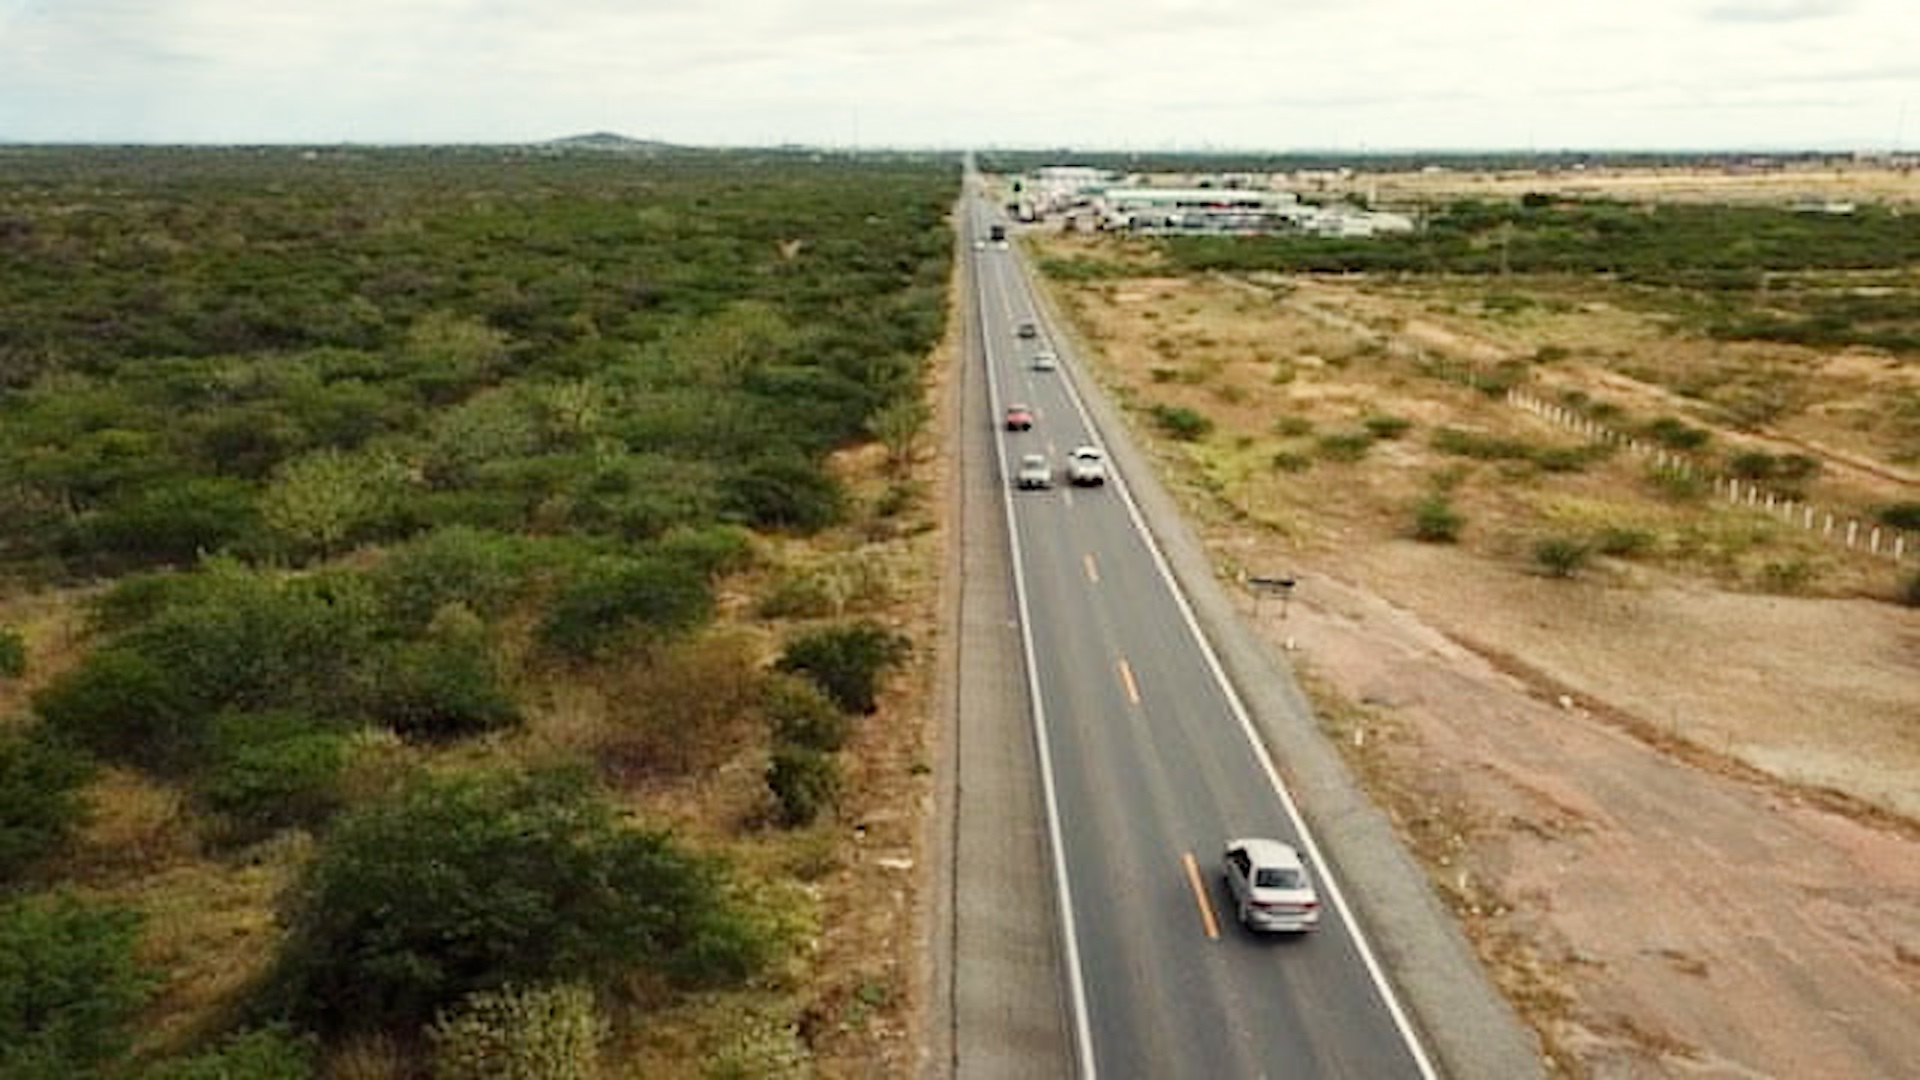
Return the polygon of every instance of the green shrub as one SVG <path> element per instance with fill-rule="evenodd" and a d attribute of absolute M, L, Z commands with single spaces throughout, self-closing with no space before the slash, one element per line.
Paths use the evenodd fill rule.
<path fill-rule="evenodd" d="M 841 521 L 845 508 L 845 494 L 840 484 L 817 464 L 795 458 L 768 458 L 749 463 L 723 480 L 723 494 L 727 507 L 750 526 L 813 532 Z"/>
<path fill-rule="evenodd" d="M 117 564 L 191 563 L 204 553 L 218 551 L 255 532 L 259 523 L 251 486 L 237 479 L 197 477 L 160 481 L 120 499 L 80 524 L 72 538 L 80 553 Z"/>
<path fill-rule="evenodd" d="M 392 620 L 404 627 L 423 627 L 442 607 L 456 602 L 486 617 L 500 614 L 525 586 L 531 560 L 523 544 L 511 536 L 465 526 L 452 526 L 415 538 L 393 550 L 369 575 L 382 605 Z"/>
<path fill-rule="evenodd" d="M 1464 525 L 1464 517 L 1444 495 L 1434 494 L 1423 499 L 1415 506 L 1413 535 L 1416 540 L 1433 543 L 1452 543 L 1457 541 Z"/>
<path fill-rule="evenodd" d="M 28 661 L 27 649 L 24 637 L 20 631 L 10 626 L 0 626 L 0 678 L 20 678 L 26 673 Z"/>
<path fill-rule="evenodd" d="M 1816 567 L 1806 559 L 1795 558 L 1784 561 L 1769 561 L 1761 569 L 1761 579 L 1767 589 L 1780 594 L 1796 594 L 1804 591 L 1817 575 Z"/>
<path fill-rule="evenodd" d="M 1920 608 L 1920 572 L 1916 572 L 1907 578 L 1898 595 L 1898 601 L 1905 606 Z"/>
<path fill-rule="evenodd" d="M 311 1036 L 292 1032 L 283 1027 L 274 1026 L 240 1033 L 226 1039 L 219 1047 L 189 1058 L 162 1063 L 139 1073 L 139 1080 L 311 1080 L 315 1075 L 315 1041 Z"/>
<path fill-rule="evenodd" d="M 802 746 L 783 744 L 774 748 L 767 772 L 767 783 L 777 802 L 782 824 L 795 827 L 809 824 L 836 805 L 840 778 L 838 764 L 831 755 Z"/>
<path fill-rule="evenodd" d="M 1362 424 L 1367 433 L 1377 440 L 1390 440 L 1397 439 L 1411 429 L 1413 423 L 1409 418 L 1387 415 L 1372 415 L 1363 419 Z"/>
<path fill-rule="evenodd" d="M 472 994 L 450 1009 L 443 1011 L 427 1029 L 434 1080 L 593 1080 L 600 1075 L 600 1049 L 609 1027 L 598 1013 L 592 990 L 577 983 L 535 987 L 510 986 Z"/>
<path fill-rule="evenodd" d="M 1703 449 L 1711 440 L 1711 432 L 1690 426 L 1678 418 L 1667 416 L 1650 421 L 1643 429 L 1645 435 L 1657 443 L 1670 449 L 1686 452 Z"/>
<path fill-rule="evenodd" d="M 1875 512 L 1875 516 L 1882 525 L 1896 529 L 1920 531 L 1920 502 L 1902 502 L 1881 506 Z"/>
<path fill-rule="evenodd" d="M 1639 528 L 1618 526 L 1609 526 L 1601 530 L 1594 539 L 1593 546 L 1598 553 L 1612 557 L 1629 558 L 1652 550 L 1656 537 L 1651 531 Z"/>
<path fill-rule="evenodd" d="M 1287 415 L 1275 420 L 1272 427 L 1275 434 L 1284 437 L 1299 437 L 1312 434 L 1315 429 L 1313 421 L 1307 417 L 1295 415 Z"/>
<path fill-rule="evenodd" d="M 1560 446 L 1539 448 L 1532 456 L 1533 460 L 1543 471 L 1561 473 L 1582 471 L 1596 460 L 1609 456 L 1613 451 L 1609 444 L 1595 443 L 1581 446 Z"/>
<path fill-rule="evenodd" d="M 33 706 L 49 728 L 108 760 L 163 769 L 176 768 L 195 759 L 204 744 L 209 716 L 175 674 L 141 653 L 124 647 L 107 647 L 91 653 L 80 666 L 62 675 L 33 697 Z"/>
<path fill-rule="evenodd" d="M 685 564 L 710 577 L 740 572 L 754 565 L 755 555 L 751 532 L 736 525 L 716 525 L 702 528 L 682 526 L 670 529 L 654 543 L 653 550 L 667 559 Z"/>
<path fill-rule="evenodd" d="M 57 848 L 84 817 L 86 806 L 82 789 L 93 773 L 92 766 L 81 753 L 42 728 L 26 734 L 0 731 L 0 885 L 10 882 L 39 859 Z"/>
<path fill-rule="evenodd" d="M 197 783 L 200 794 L 210 808 L 225 817 L 234 836 L 250 840 L 289 827 L 312 827 L 324 823 L 340 808 L 342 797 L 338 781 L 351 755 L 347 737 L 300 713 L 226 714 L 214 723 L 213 752 Z"/>
<path fill-rule="evenodd" d="M 1271 462 L 1272 467 L 1278 471 L 1298 473 L 1306 471 L 1312 467 L 1313 459 L 1307 455 L 1291 451 L 1278 451 L 1272 455 Z"/>
<path fill-rule="evenodd" d="M 290 901 L 291 929 L 273 975 L 268 1006 L 317 1031 L 414 1031 L 471 994 L 519 985 L 577 981 L 602 988 L 650 974 L 683 985 L 735 985 L 764 962 L 764 938 L 736 904 L 721 864 L 683 851 L 667 834 L 630 828 L 582 773 L 568 772 L 426 776 L 393 797 L 356 810 L 337 821 Z"/>
<path fill-rule="evenodd" d="M 1163 432 L 1173 438 L 1184 441 L 1195 441 L 1203 438 L 1213 430 L 1214 424 L 1210 418 L 1189 407 L 1155 403 L 1149 410 L 1150 415 Z"/>
<path fill-rule="evenodd" d="M 1533 557 L 1536 564 L 1550 576 L 1558 578 L 1571 578 L 1590 560 L 1591 548 L 1582 541 L 1567 537 L 1549 537 L 1538 540 L 1533 546 Z"/>
<path fill-rule="evenodd" d="M 460 738 L 512 726 L 521 720 L 520 708 L 502 684 L 502 676 L 483 629 L 477 626 L 449 629 L 422 640 L 395 645 L 375 665 L 377 673 L 366 696 L 369 715 L 405 736 L 429 739 Z"/>
<path fill-rule="evenodd" d="M 129 1024 L 148 997 L 155 981 L 134 960 L 140 920 L 132 911 L 86 905 L 68 895 L 27 897 L 0 905 L 0 1076 L 12 1080 L 59 1080 L 92 1075 L 96 1067 L 119 1061 L 130 1048 Z"/>
<path fill-rule="evenodd" d="M 561 591 L 538 632 L 543 644 L 557 652 L 577 659 L 591 658 L 635 634 L 645 637 L 670 637 L 699 626 L 712 616 L 713 602 L 711 587 L 705 576 L 682 563 L 656 557 L 607 560 L 591 568 Z"/>
<path fill-rule="evenodd" d="M 843 710 L 861 715 L 875 710 L 879 677 L 888 669 L 902 662 L 910 654 L 910 641 L 868 620 L 806 633 L 788 644 L 775 665 L 776 670 L 804 675 L 826 692 Z"/>
<path fill-rule="evenodd" d="M 765 709 L 775 742 L 826 752 L 836 751 L 843 747 L 852 731 L 851 719 L 816 683 L 800 677 L 775 674 L 768 679 L 765 689 Z"/>
<path fill-rule="evenodd" d="M 1332 433 L 1320 436 L 1316 441 L 1316 451 L 1321 458 L 1332 461 L 1351 462 L 1360 460 L 1366 456 L 1374 441 L 1374 436 L 1366 431 L 1356 431 Z"/>

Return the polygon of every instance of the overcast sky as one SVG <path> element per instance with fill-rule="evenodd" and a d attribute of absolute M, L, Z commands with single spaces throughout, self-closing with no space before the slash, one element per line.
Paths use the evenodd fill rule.
<path fill-rule="evenodd" d="M 1920 0 L 1098 0 L 371 0 L 0 0 L 0 140 L 43 142 L 522 142 L 599 131 L 694 145 L 1033 146 L 1139 149 L 1914 149 L 1920 142 Z"/>

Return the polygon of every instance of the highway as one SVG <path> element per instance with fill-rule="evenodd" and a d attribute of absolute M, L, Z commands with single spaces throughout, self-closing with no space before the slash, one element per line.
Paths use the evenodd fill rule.
<path fill-rule="evenodd" d="M 1029 432 L 998 432 L 991 467 L 1002 477 L 1014 599 L 1046 828 L 1047 870 L 1057 901 L 1060 995 L 1067 1055 L 1082 1077 L 1352 1077 L 1372 1080 L 1437 1074 L 1350 915 L 1340 882 L 1322 858 L 1149 536 L 1115 462 L 1105 488 L 1072 488 L 1064 483 L 1064 457 L 1077 444 L 1105 445 L 1078 390 L 1074 353 L 1037 308 L 1014 253 L 989 245 L 972 253 L 980 342 L 991 416 L 1015 401 L 1032 407 L 1037 422 Z M 1239 927 L 1218 868 L 1223 842 L 1242 835 L 1277 837 L 1301 847 L 1314 871 L 1324 911 L 1320 928 L 1303 936 L 1255 936 Z M 1058 477 L 1050 491 L 1015 491 L 1011 479 L 1021 454 L 1045 452 Z M 970 198 L 960 229 L 963 245 L 985 237 L 993 208 Z M 1029 358 L 1040 347 L 1060 354 L 1060 371 L 1033 371 Z M 1015 336 L 1019 323 L 1040 325 L 1037 341 Z"/>

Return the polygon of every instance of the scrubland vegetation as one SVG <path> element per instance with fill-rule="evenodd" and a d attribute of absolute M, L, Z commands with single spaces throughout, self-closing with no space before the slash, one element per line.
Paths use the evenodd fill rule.
<path fill-rule="evenodd" d="M 832 817 L 852 732 L 879 723 L 882 680 L 913 655 L 909 636 L 884 624 L 890 580 L 810 593 L 802 569 L 923 530 L 910 475 L 927 355 L 944 332 L 954 169 L 901 159 L 850 162 L 768 154 L 548 155 L 482 150 L 11 150 L 0 151 L 0 706 L 0 947 L 0 1077 L 592 1076 L 599 1060 L 645 1059 L 653 1075 L 691 1075 L 813 1055 L 798 1018 L 818 1006 L 809 971 L 834 839 L 805 826 Z M 889 457 L 879 496 L 848 455 L 870 444 Z"/>

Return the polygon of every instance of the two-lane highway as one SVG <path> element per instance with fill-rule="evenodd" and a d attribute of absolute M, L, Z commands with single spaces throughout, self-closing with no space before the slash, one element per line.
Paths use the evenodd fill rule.
<path fill-rule="evenodd" d="M 1065 455 L 1076 445 L 1105 443 L 1078 394 L 1073 353 L 1037 308 L 1014 253 L 988 244 L 972 256 L 991 414 L 1019 401 L 1036 413 L 1032 431 L 1000 431 L 996 464 L 1006 482 L 1008 537 L 1057 889 L 1069 1032 L 1082 1076 L 1122 1077 L 1423 1077 L 1434 1073 L 1319 854 L 1148 534 L 1115 464 L 1105 487 L 1075 488 L 1066 484 Z M 1273 836 L 1307 853 L 1325 910 L 1318 930 L 1298 937 L 1258 937 L 1239 927 L 1218 867 L 1222 845 L 1234 836 Z M 1016 491 L 1011 480 L 1021 454 L 1045 452 L 1057 478 L 1050 490 Z M 975 199 L 963 224 L 962 241 L 984 236 L 992 209 Z M 1030 357 L 1042 347 L 1060 355 L 1059 371 L 1034 371 Z M 1036 340 L 1016 336 L 1023 321 L 1042 327 Z"/>

